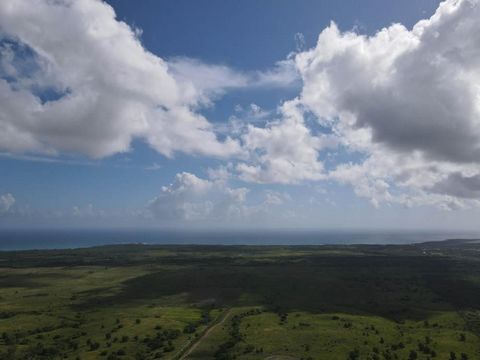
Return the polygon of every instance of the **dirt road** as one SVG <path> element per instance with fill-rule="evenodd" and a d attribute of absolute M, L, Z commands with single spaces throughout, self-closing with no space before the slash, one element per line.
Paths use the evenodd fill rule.
<path fill-rule="evenodd" d="M 229 308 L 222 316 L 221 320 L 211 325 L 196 341 L 191 343 L 188 349 L 179 359 L 179 360 L 183 360 L 187 359 L 190 354 L 195 350 L 202 341 L 206 339 L 213 330 L 219 326 L 221 326 L 228 318 L 230 314 L 231 310 Z"/>

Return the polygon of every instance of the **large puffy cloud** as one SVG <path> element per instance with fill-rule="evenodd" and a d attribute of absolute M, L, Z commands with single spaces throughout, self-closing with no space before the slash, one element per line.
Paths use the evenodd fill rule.
<path fill-rule="evenodd" d="M 343 33 L 333 24 L 321 33 L 316 48 L 297 56 L 297 63 L 304 80 L 302 100 L 311 107 L 322 121 L 331 122 L 339 118 L 338 128 L 367 129 L 372 142 L 386 145 L 393 149 L 409 152 L 417 150 L 432 159 L 467 163 L 480 161 L 480 90 L 478 85 L 480 81 L 480 8 L 477 1 L 447 1 L 441 4 L 432 18 L 418 22 L 411 31 L 398 23 L 380 31 L 372 37 L 364 36 L 349 32 Z"/>
<path fill-rule="evenodd" d="M 364 154 L 366 160 L 354 163 L 341 164 L 329 174 L 330 178 L 353 185 L 357 194 L 370 198 L 375 205 L 384 202 L 395 202 L 408 205 L 419 204 L 434 204 L 449 208 L 479 204 L 472 197 L 479 198 L 478 181 L 480 174 L 480 66 L 480 8 L 478 0 L 448 1 L 442 3 L 430 19 L 420 21 L 410 30 L 399 24 L 392 25 L 371 36 L 362 35 L 352 32 L 341 32 L 333 23 L 320 34 L 316 47 L 297 55 L 296 62 L 304 83 L 300 99 L 301 104 L 314 113 L 322 125 L 330 127 L 346 151 L 356 151 Z"/>
<path fill-rule="evenodd" d="M 8 0 L 0 2 L 0 26 L 2 58 L 0 84 L 0 149 L 17 152 L 30 151 L 52 153 L 61 152 L 79 152 L 94 157 L 101 157 L 128 150 L 133 138 L 143 138 L 155 149 L 168 156 L 177 151 L 217 156 L 229 156 L 239 151 L 238 143 L 230 139 L 220 142 L 206 119 L 192 110 L 205 100 L 202 94 L 173 77 L 166 62 L 143 48 L 134 29 L 116 19 L 114 11 L 108 4 L 97 0 L 56 1 L 34 0 Z"/>

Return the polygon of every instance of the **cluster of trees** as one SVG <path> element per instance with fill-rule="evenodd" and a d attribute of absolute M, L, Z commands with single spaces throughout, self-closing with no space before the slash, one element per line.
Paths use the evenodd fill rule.
<path fill-rule="evenodd" d="M 60 328 L 56 326 L 51 326 L 39 328 L 23 333 L 14 332 L 10 333 L 3 332 L 0 336 L 0 359 L 47 359 L 54 358 L 77 351 L 80 345 L 88 351 L 97 351 L 101 350 L 100 355 L 107 360 L 116 360 L 126 355 L 126 349 L 109 350 L 113 343 L 126 343 L 132 340 L 139 341 L 145 345 L 140 347 L 142 352 L 150 352 L 157 358 L 164 356 L 163 354 L 174 351 L 173 341 L 181 335 L 181 330 L 163 329 L 161 325 L 155 326 L 155 336 L 147 336 L 140 341 L 138 335 L 131 338 L 127 335 L 115 336 L 113 334 L 124 327 L 118 318 L 110 332 L 105 333 L 105 348 L 97 341 L 88 338 L 85 342 L 79 339 L 88 333 L 79 330 L 75 335 L 65 337 L 55 331 L 54 336 L 42 334 L 45 332 L 50 332 Z M 255 308 L 233 316 L 230 320 L 229 336 L 228 340 L 220 345 L 215 353 L 215 360 L 229 360 L 234 359 L 243 352 L 245 354 L 252 353 L 263 354 L 263 348 L 256 348 L 253 344 L 245 344 L 245 337 L 240 330 L 243 318 L 263 313 L 261 309 Z M 373 325 L 368 325 L 363 330 L 363 336 L 373 333 L 379 337 L 379 343 L 385 345 L 372 348 L 372 353 L 368 355 L 367 360 L 397 360 L 400 355 L 396 351 L 405 349 L 405 344 L 401 342 L 386 345 L 384 339 L 380 335 L 380 331 Z M 422 341 L 418 342 L 417 347 L 407 351 L 407 360 L 433 359 L 439 357 L 434 348 L 435 343 L 427 335 Z M 195 332 L 198 326 L 211 323 L 210 310 L 204 310 L 200 320 L 194 323 L 186 325 L 182 332 L 190 334 Z M 456 353 L 451 351 L 447 360 L 470 360 L 468 353 Z M 360 352 L 357 348 L 347 353 L 347 360 L 355 360 L 360 359 Z M 352 328 L 352 322 L 333 315 L 331 320 L 338 320 L 344 328 Z M 288 313 L 279 310 L 275 313 L 280 317 L 280 325 L 284 325 L 288 318 Z M 466 342 L 466 333 L 459 333 L 457 340 L 461 342 Z M 440 326 L 436 323 L 430 324 L 426 320 L 423 325 L 427 328 Z M 306 352 L 310 351 L 310 346 L 306 343 L 303 348 Z M 24 345 L 21 351 L 16 349 L 16 345 Z M 138 319 L 133 323 L 140 324 L 142 320 Z M 311 326 L 301 322 L 299 326 Z M 242 341 L 244 345 L 235 347 Z M 29 335 L 36 335 L 33 337 L 26 337 Z M 106 327 L 101 324 L 102 330 Z"/>
<path fill-rule="evenodd" d="M 139 341 L 138 334 L 131 338 L 127 335 L 117 336 L 113 334 L 123 327 L 123 325 L 118 318 L 110 332 L 105 333 L 105 344 L 99 339 L 89 338 L 79 342 L 80 338 L 88 334 L 83 331 L 68 337 L 57 334 L 52 337 L 40 333 L 42 329 L 48 332 L 57 329 L 52 327 L 37 329 L 29 331 L 29 334 L 36 334 L 35 338 L 37 342 L 27 347 L 22 347 L 22 352 L 18 351 L 17 345 L 27 345 L 33 341 L 18 333 L 11 333 L 3 332 L 0 336 L 0 359 L 4 360 L 23 359 L 48 359 L 59 358 L 73 352 L 77 351 L 82 344 L 87 351 L 100 351 L 100 356 L 109 360 L 116 360 L 126 355 L 126 350 L 122 348 L 121 349 L 109 350 L 114 343 L 126 343 L 132 340 Z M 172 341 L 176 339 L 181 335 L 181 331 L 174 329 L 163 329 L 159 324 L 155 328 L 156 333 L 154 337 L 146 336 L 142 341 L 145 346 L 147 351 L 156 351 L 155 356 L 159 358 L 164 353 L 173 351 L 175 348 Z M 106 325 L 101 324 L 101 328 L 104 329 Z M 137 318 L 136 324 L 141 323 Z M 143 355 L 139 358 L 144 359 Z"/>
<path fill-rule="evenodd" d="M 5 345 L 12 345 L 16 343 L 17 341 L 17 334 L 9 334 L 5 332 L 3 332 L 1 337 Z"/>
<path fill-rule="evenodd" d="M 280 325 L 282 325 L 286 324 L 288 316 L 288 313 L 286 312 L 278 312 L 277 315 L 279 316 L 280 320 Z"/>
<path fill-rule="evenodd" d="M 211 314 L 210 316 L 210 312 L 207 308 L 202 311 L 201 319 L 195 322 L 190 323 L 185 326 L 183 330 L 183 332 L 187 334 L 191 334 L 195 333 L 195 332 L 199 326 L 206 325 L 212 321 Z"/>
<path fill-rule="evenodd" d="M 101 344 L 95 341 L 90 340 L 92 339 L 87 339 L 86 343 L 89 348 L 89 351 L 94 351 L 99 349 Z"/>
<path fill-rule="evenodd" d="M 126 355 L 126 353 L 124 349 L 118 349 L 118 350 L 110 352 L 109 354 L 107 350 L 103 350 L 100 354 L 100 356 L 105 357 L 106 355 L 107 360 L 116 360 L 120 358 L 121 357 Z"/>
<path fill-rule="evenodd" d="M 360 353 L 358 349 L 353 349 L 355 350 L 351 350 L 348 354 L 348 360 L 358 360 L 360 357 Z"/>
<path fill-rule="evenodd" d="M 419 342 L 418 345 L 418 351 L 433 358 L 437 356 L 437 354 L 435 350 L 431 348 L 430 343 L 431 345 L 431 338 L 428 336 L 426 336 L 424 342 Z"/>
<path fill-rule="evenodd" d="M 34 345 L 30 346 L 29 346 L 24 355 L 25 360 L 26 359 L 31 359 L 43 358 L 48 359 L 53 358 L 60 355 L 60 349 L 54 346 L 47 346 L 40 342 Z"/>
<path fill-rule="evenodd" d="M 176 330 L 168 329 L 161 330 L 156 333 L 155 337 L 151 338 L 152 337 L 146 337 L 143 342 L 151 351 L 156 351 L 161 350 L 164 352 L 172 352 L 175 348 L 172 341 L 178 338 L 181 334 L 180 330 L 174 329 Z"/>
<path fill-rule="evenodd" d="M 418 343 L 418 348 L 410 350 L 408 354 L 407 360 L 412 360 L 423 359 L 423 358 L 431 360 L 437 357 L 437 352 L 431 347 L 432 339 L 427 335 L 422 343 L 422 341 Z M 391 352 L 406 348 L 403 342 L 398 342 L 400 343 L 391 344 L 389 349 L 387 349 L 381 352 L 378 347 L 373 347 L 372 354 L 366 358 L 370 360 L 395 360 L 399 358 L 397 354 Z M 458 357 L 455 352 L 450 352 L 448 360 L 469 360 L 467 353 L 461 353 Z M 357 349 L 353 349 L 347 355 L 347 360 L 355 360 L 360 359 L 360 351 Z M 465 342 L 466 340 L 465 334 L 461 333 L 459 337 L 459 341 Z M 374 326 L 364 328 L 370 330 L 374 330 L 378 336 L 379 332 Z M 381 337 L 379 343 L 383 344 L 385 342 Z M 419 353 L 424 356 L 419 357 Z"/>
<path fill-rule="evenodd" d="M 460 358 L 457 357 L 456 353 L 452 351 L 450 354 L 449 360 L 467 360 L 469 359 L 467 354 L 466 353 L 462 353 L 460 354 Z"/>
<path fill-rule="evenodd" d="M 231 350 L 240 342 L 244 341 L 244 337 L 240 331 L 240 325 L 242 320 L 246 317 L 261 314 L 262 310 L 256 308 L 233 316 L 230 322 L 229 340 L 228 340 L 220 345 L 214 355 L 216 360 L 231 360 L 236 358 L 235 354 L 231 354 Z M 247 345 L 246 349 L 248 348 L 249 352 L 253 352 L 256 348 Z M 263 352 L 263 348 L 261 349 L 256 349 L 256 353 Z"/>
<path fill-rule="evenodd" d="M 4 311 L 0 311 L 0 319 L 7 319 L 12 317 L 16 315 L 16 313 L 12 312 Z"/>

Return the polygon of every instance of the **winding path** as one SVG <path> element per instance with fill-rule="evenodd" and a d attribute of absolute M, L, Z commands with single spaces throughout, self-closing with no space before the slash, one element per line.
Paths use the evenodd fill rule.
<path fill-rule="evenodd" d="M 190 354 L 195 350 L 202 341 L 206 339 L 213 330 L 224 323 L 230 315 L 231 309 L 227 309 L 221 316 L 220 320 L 213 323 L 210 327 L 206 329 L 202 335 L 195 341 L 189 344 L 187 350 L 177 359 L 182 360 L 183 360 L 187 359 Z"/>

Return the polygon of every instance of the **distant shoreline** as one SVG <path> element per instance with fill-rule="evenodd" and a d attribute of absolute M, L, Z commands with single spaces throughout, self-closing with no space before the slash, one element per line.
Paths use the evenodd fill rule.
<path fill-rule="evenodd" d="M 290 230 L 231 231 L 184 231 L 116 230 L 25 230 L 20 231 L 6 230 L 0 230 L 0 251 L 47 250 L 60 250 L 88 248 L 103 246 L 141 245 L 182 246 L 323 246 L 368 245 L 401 245 L 424 244 L 458 241 L 468 241 L 480 239 L 480 233 L 469 233 L 423 232 L 339 231 Z"/>

